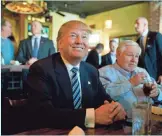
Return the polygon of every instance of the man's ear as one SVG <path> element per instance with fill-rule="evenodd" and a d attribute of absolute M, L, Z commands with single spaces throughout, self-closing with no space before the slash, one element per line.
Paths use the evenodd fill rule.
<path fill-rule="evenodd" d="M 119 50 L 116 50 L 116 57 L 119 57 L 121 53 Z"/>
<path fill-rule="evenodd" d="M 62 48 L 62 44 L 61 40 L 59 40 L 57 41 L 58 47 L 58 49 L 61 49 Z"/>
<path fill-rule="evenodd" d="M 147 27 L 147 24 L 145 22 L 144 24 L 144 29 L 148 28 Z"/>
<path fill-rule="evenodd" d="M 1 28 L 2 32 L 4 30 L 4 26 L 2 26 Z"/>

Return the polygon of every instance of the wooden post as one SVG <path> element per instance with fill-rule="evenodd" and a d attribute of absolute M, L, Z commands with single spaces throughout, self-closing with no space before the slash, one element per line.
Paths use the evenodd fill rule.
<path fill-rule="evenodd" d="M 26 15 L 22 14 L 20 14 L 20 21 L 19 25 L 20 23 L 20 28 L 19 39 L 21 40 L 25 39 L 25 34 L 26 30 L 25 32 L 26 27 L 25 29 L 25 23 Z"/>

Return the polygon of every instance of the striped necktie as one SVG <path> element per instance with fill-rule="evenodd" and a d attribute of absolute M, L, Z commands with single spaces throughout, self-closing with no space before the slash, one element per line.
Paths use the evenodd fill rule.
<path fill-rule="evenodd" d="M 32 53 L 32 57 L 37 58 L 39 46 L 38 48 L 38 38 L 34 38 L 34 47 Z"/>
<path fill-rule="evenodd" d="M 73 99 L 74 109 L 77 109 L 81 108 L 81 93 L 78 77 L 78 73 L 77 75 L 78 71 L 78 68 L 76 67 L 74 67 L 70 70 L 72 71 L 72 76 L 71 81 L 72 89 Z"/>

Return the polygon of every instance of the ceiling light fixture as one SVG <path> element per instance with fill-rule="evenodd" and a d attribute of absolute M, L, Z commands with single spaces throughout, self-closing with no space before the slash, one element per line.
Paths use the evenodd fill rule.
<path fill-rule="evenodd" d="M 22 14 L 36 14 L 41 13 L 43 12 L 43 8 L 37 4 L 30 0 L 26 1 L 19 2 L 18 1 L 16 2 L 12 2 L 7 4 L 6 7 L 9 11 Z"/>
<path fill-rule="evenodd" d="M 112 20 L 106 20 L 105 23 L 105 28 L 110 29 L 112 28 Z"/>

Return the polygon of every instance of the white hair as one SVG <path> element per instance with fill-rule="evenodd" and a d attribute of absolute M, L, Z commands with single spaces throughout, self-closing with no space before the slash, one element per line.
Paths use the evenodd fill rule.
<path fill-rule="evenodd" d="M 128 46 L 135 46 L 139 48 L 140 52 L 139 52 L 141 55 L 141 49 L 138 43 L 135 42 L 131 40 L 127 40 L 120 42 L 120 43 L 117 49 L 117 52 L 123 52 L 126 48 Z"/>

